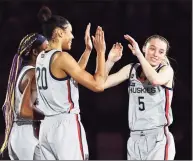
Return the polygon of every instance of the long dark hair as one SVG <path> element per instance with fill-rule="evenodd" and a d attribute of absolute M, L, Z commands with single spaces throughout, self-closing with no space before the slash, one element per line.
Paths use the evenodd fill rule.
<path fill-rule="evenodd" d="M 48 40 L 51 40 L 52 38 L 52 36 L 54 29 L 58 27 L 63 29 L 67 28 L 64 26 L 67 26 L 69 23 L 69 21 L 65 18 L 61 16 L 57 15 L 52 15 L 52 13 L 50 9 L 48 7 L 44 6 L 40 9 L 40 10 L 38 14 L 38 18 L 42 25 L 42 27 L 43 33 Z"/>

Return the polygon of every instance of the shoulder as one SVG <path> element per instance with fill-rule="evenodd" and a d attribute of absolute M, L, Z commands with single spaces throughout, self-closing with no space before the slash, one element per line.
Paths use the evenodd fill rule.
<path fill-rule="evenodd" d="M 61 65 L 67 60 L 69 60 L 70 54 L 68 52 L 56 51 L 52 54 L 50 61 L 51 61 L 51 64 L 55 64 L 56 66 L 60 66 Z"/>
<path fill-rule="evenodd" d="M 35 75 L 35 68 L 30 68 L 32 69 L 28 69 L 21 78 L 19 85 L 19 86 L 20 91 L 24 92 L 23 91 L 27 85 L 28 82 L 36 79 L 34 79 Z"/>
<path fill-rule="evenodd" d="M 122 68 L 128 69 L 131 69 L 134 64 L 135 63 L 131 63 L 126 65 Z"/>
<path fill-rule="evenodd" d="M 160 72 L 163 72 L 166 78 L 167 76 L 169 80 L 166 84 L 164 84 L 166 87 L 173 88 L 173 82 L 174 76 L 174 72 L 173 68 L 169 65 L 165 66 L 164 65 L 163 69 L 160 70 Z"/>
<path fill-rule="evenodd" d="M 55 52 L 54 58 L 60 60 L 65 58 L 66 59 L 70 58 L 71 56 L 68 52 L 64 52 L 59 51 Z"/>
<path fill-rule="evenodd" d="M 76 62 L 74 58 L 67 52 L 62 52 L 58 53 L 56 57 L 54 58 L 56 58 L 58 63 L 61 63 L 62 66 L 62 63 L 69 64 L 74 64 L 72 63 Z"/>
<path fill-rule="evenodd" d="M 165 65 L 158 71 L 161 72 L 166 72 L 171 75 L 174 75 L 174 71 L 172 67 L 169 65 Z"/>
<path fill-rule="evenodd" d="M 137 63 L 132 63 L 128 64 L 122 68 L 124 70 L 128 72 L 130 72 L 134 67 Z"/>
<path fill-rule="evenodd" d="M 52 64 L 59 69 L 66 71 L 66 70 L 68 71 L 70 69 L 79 70 L 76 68 L 79 68 L 78 64 L 74 58 L 67 52 L 59 52 L 59 54 L 58 52 L 54 58 L 53 56 L 52 63 Z"/>
<path fill-rule="evenodd" d="M 71 57 L 71 55 L 67 52 L 58 52 L 58 56 L 63 57 Z"/>
<path fill-rule="evenodd" d="M 25 73 L 23 77 L 22 82 L 24 81 L 28 81 L 33 79 L 35 75 L 35 68 L 30 68 L 32 69 L 28 69 Z"/>
<path fill-rule="evenodd" d="M 166 65 L 162 67 L 158 73 L 160 73 L 161 78 L 162 78 L 168 79 L 168 83 L 167 81 L 164 85 L 170 88 L 174 87 L 173 86 L 174 72 L 173 68 L 169 65 Z"/>
<path fill-rule="evenodd" d="M 118 75 L 123 75 L 124 77 L 129 78 L 129 76 L 131 72 L 133 65 L 133 63 L 129 63 L 131 64 L 126 65 L 120 69 L 118 73 L 120 74 Z"/>

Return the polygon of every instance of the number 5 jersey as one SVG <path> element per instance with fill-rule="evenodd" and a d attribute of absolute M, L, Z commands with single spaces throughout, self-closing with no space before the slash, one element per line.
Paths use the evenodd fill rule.
<path fill-rule="evenodd" d="M 128 88 L 129 98 L 129 106 L 128 110 L 129 120 L 129 126 L 130 130 L 145 130 L 157 128 L 161 126 L 168 126 L 172 123 L 173 119 L 171 108 L 171 104 L 173 92 L 173 89 L 165 86 L 161 86 L 159 85 L 154 86 L 146 79 L 144 79 L 140 78 L 140 74 L 142 71 L 140 64 L 136 63 L 138 64 L 133 64 L 133 65 L 130 72 L 129 84 Z M 156 70 L 158 72 L 163 66 L 160 65 Z"/>

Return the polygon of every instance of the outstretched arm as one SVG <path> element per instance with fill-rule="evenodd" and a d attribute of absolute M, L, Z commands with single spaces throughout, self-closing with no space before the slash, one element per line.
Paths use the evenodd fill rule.
<path fill-rule="evenodd" d="M 79 66 L 83 69 L 85 69 L 87 65 L 91 52 L 93 47 L 90 35 L 90 29 L 91 25 L 90 22 L 87 26 L 85 33 L 85 37 L 84 40 L 85 38 L 85 43 L 86 47 L 84 52 L 81 56 L 81 57 L 78 62 Z"/>
<path fill-rule="evenodd" d="M 123 46 L 122 47 L 121 43 L 118 43 L 114 44 L 109 53 L 108 58 L 106 62 L 106 67 L 105 65 L 106 69 L 106 78 L 107 78 L 110 71 L 115 63 L 116 62 L 120 60 L 122 56 Z"/>
<path fill-rule="evenodd" d="M 121 69 L 116 73 L 112 74 L 109 76 L 108 76 L 104 86 L 104 89 L 106 89 L 117 85 L 121 83 L 129 78 L 129 74 L 131 69 L 131 64 L 127 65 Z"/>
<path fill-rule="evenodd" d="M 70 75 L 75 80 L 82 85 L 95 92 L 100 92 L 104 90 L 105 74 L 105 56 L 106 46 L 105 42 L 104 33 L 101 27 L 98 27 L 96 33 L 94 38 L 93 36 L 93 40 L 94 46 L 97 52 L 97 60 L 96 71 L 94 75 L 92 75 L 81 68 L 75 60 L 70 55 L 70 54 L 62 52 L 59 55 L 56 61 L 57 61 L 58 68 L 63 70 L 65 73 Z"/>
<path fill-rule="evenodd" d="M 154 85 L 164 85 L 168 83 L 168 82 L 173 80 L 173 70 L 170 65 L 169 67 L 168 65 L 162 68 L 158 74 L 155 70 L 149 63 L 145 58 L 139 48 L 138 44 L 132 37 L 128 35 L 124 35 L 125 39 L 129 41 L 131 44 L 128 45 L 134 55 L 137 56 L 138 59 L 142 67 L 144 73 L 148 80 Z"/>
<path fill-rule="evenodd" d="M 90 55 L 91 51 L 87 49 L 86 48 L 84 52 L 81 56 L 81 58 L 80 58 L 78 63 L 81 68 L 84 69 L 86 68 Z"/>

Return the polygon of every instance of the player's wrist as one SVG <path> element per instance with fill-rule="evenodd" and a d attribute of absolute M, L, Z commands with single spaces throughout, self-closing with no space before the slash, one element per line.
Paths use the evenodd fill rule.
<path fill-rule="evenodd" d="M 106 62 L 106 63 L 110 65 L 114 65 L 115 63 L 116 62 L 108 58 Z"/>

